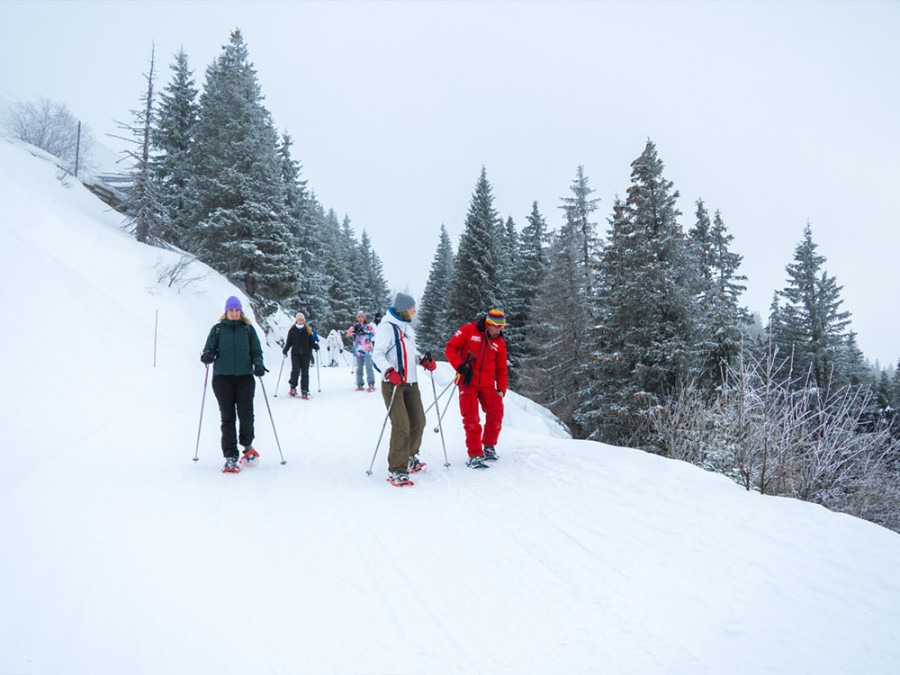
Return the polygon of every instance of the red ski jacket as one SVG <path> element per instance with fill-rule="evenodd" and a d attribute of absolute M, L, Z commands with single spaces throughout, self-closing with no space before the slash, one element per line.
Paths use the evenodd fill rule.
<path fill-rule="evenodd" d="M 479 329 L 478 321 L 462 326 L 446 344 L 445 353 L 448 360 L 455 369 L 465 361 L 470 354 L 474 355 L 472 387 L 494 387 L 505 395 L 507 390 L 507 349 L 502 335 L 492 339 Z"/>

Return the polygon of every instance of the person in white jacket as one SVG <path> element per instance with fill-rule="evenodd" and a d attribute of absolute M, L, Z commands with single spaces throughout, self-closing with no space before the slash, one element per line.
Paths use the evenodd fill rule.
<path fill-rule="evenodd" d="M 335 329 L 332 329 L 326 339 L 326 345 L 328 348 L 330 361 L 328 365 L 334 367 L 340 365 L 336 357 L 343 352 L 344 345 L 339 331 Z"/>
<path fill-rule="evenodd" d="M 417 381 L 417 367 L 419 363 L 428 370 L 434 370 L 435 362 L 427 355 L 420 359 L 416 353 L 415 335 L 411 322 L 416 311 L 415 300 L 405 293 L 398 293 L 394 302 L 376 329 L 372 356 L 374 364 L 382 374 L 382 393 L 391 421 L 390 447 L 388 457 L 389 481 L 395 486 L 412 485 L 408 475 L 422 469 L 425 465 L 417 456 L 426 422 Z"/>

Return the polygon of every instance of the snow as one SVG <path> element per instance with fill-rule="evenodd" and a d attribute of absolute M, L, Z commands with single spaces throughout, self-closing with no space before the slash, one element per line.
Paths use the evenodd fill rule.
<path fill-rule="evenodd" d="M 206 395 L 198 462 L 193 462 L 205 375 L 198 353 L 230 294 L 242 294 L 213 271 L 182 287 L 158 281 L 159 269 L 178 256 L 139 244 L 121 230 L 121 219 L 74 180 L 60 181 L 52 164 L 23 145 L 0 138 L 0 292 L 5 313 L 2 404 L 6 457 L 0 479 L 0 673 L 168 673 L 875 673 L 900 673 L 900 535 L 811 504 L 750 494 L 724 477 L 638 451 L 570 439 L 544 409 L 511 392 L 498 451 L 502 459 L 485 472 L 466 469 L 462 427 L 454 402 L 443 423 L 450 465 L 447 469 L 432 410 L 421 453 L 428 466 L 411 489 L 386 484 L 386 434 L 371 477 L 366 474 L 386 412 L 379 394 L 356 392 L 348 366 L 312 371 L 312 400 L 288 399 L 280 352 L 270 337 L 264 386 L 287 464 L 281 465 L 262 389 L 255 396 L 259 465 L 236 476 L 221 474 L 217 410 L 211 390 Z M 423 370 L 420 377 L 424 404 L 434 401 L 431 382 Z M 453 374 L 441 363 L 434 378 L 439 393 Z M 153 351 L 156 314 L 160 323 L 155 368 Z"/>

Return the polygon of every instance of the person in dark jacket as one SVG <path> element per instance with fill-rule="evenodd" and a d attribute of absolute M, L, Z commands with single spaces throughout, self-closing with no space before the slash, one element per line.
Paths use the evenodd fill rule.
<path fill-rule="evenodd" d="M 502 331 L 506 324 L 504 312 L 494 308 L 476 322 L 463 325 L 446 344 L 445 353 L 449 362 L 458 373 L 459 405 L 465 432 L 469 466 L 477 469 L 488 468 L 484 460 L 493 461 L 498 459 L 496 445 L 501 430 L 504 411 L 503 399 L 507 390 L 507 351 Z M 486 414 L 483 430 L 480 419 L 479 404 Z"/>
<path fill-rule="evenodd" d="M 231 296 L 226 301 L 225 312 L 210 332 L 201 355 L 201 361 L 208 366 L 213 363 L 212 387 L 218 402 L 221 416 L 222 449 L 226 462 L 222 471 L 236 473 L 240 471 L 238 464 L 240 458 L 250 463 L 258 458 L 258 454 L 252 447 L 254 436 L 254 420 L 253 401 L 255 390 L 254 375 L 261 378 L 265 373 L 261 344 L 253 326 L 243 312 L 241 302 L 237 297 Z M 239 457 L 238 444 L 244 447 L 243 457 Z M 239 432 L 235 428 L 235 420 L 239 420 Z"/>
<path fill-rule="evenodd" d="M 302 312 L 295 315 L 295 323 L 288 332 L 283 351 L 284 356 L 291 352 L 292 369 L 289 381 L 290 389 L 289 396 L 297 397 L 298 374 L 301 388 L 301 396 L 304 400 L 309 398 L 309 367 L 313 352 L 319 350 L 317 335 L 311 325 L 306 322 L 305 316 Z"/>

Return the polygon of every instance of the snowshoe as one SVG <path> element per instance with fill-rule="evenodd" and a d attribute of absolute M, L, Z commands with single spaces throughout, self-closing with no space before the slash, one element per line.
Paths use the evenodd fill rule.
<path fill-rule="evenodd" d="M 486 469 L 490 467 L 485 463 L 485 459 L 483 455 L 477 455 L 469 458 L 467 462 L 467 466 L 474 469 Z"/>
<path fill-rule="evenodd" d="M 289 392 L 289 396 L 292 397 L 297 397 L 298 394 L 296 390 L 292 388 Z"/>
<path fill-rule="evenodd" d="M 227 458 L 224 466 L 222 470 L 223 473 L 240 473 L 240 468 L 238 465 L 238 458 Z"/>
<path fill-rule="evenodd" d="M 243 462 L 249 465 L 254 465 L 258 459 L 259 455 L 253 448 L 248 446 L 245 450 L 241 458 L 241 462 Z"/>
<path fill-rule="evenodd" d="M 301 397 L 304 400 L 309 400 L 309 393 L 307 392 L 302 392 Z"/>
<path fill-rule="evenodd" d="M 418 458 L 418 454 L 410 459 L 409 463 L 408 474 L 416 473 L 421 470 L 427 465 Z"/>
<path fill-rule="evenodd" d="M 409 478 L 408 473 L 398 472 L 390 472 L 389 476 L 386 480 L 396 487 L 409 486 L 415 485 Z"/>
<path fill-rule="evenodd" d="M 368 389 L 366 390 L 369 392 L 374 392 L 376 388 L 375 387 L 374 385 L 369 385 Z"/>
<path fill-rule="evenodd" d="M 356 389 L 356 391 L 364 391 L 364 387 L 360 386 L 359 385 Z"/>
<path fill-rule="evenodd" d="M 484 446 L 484 459 L 487 461 L 497 461 L 499 458 L 495 448 L 495 446 Z"/>

